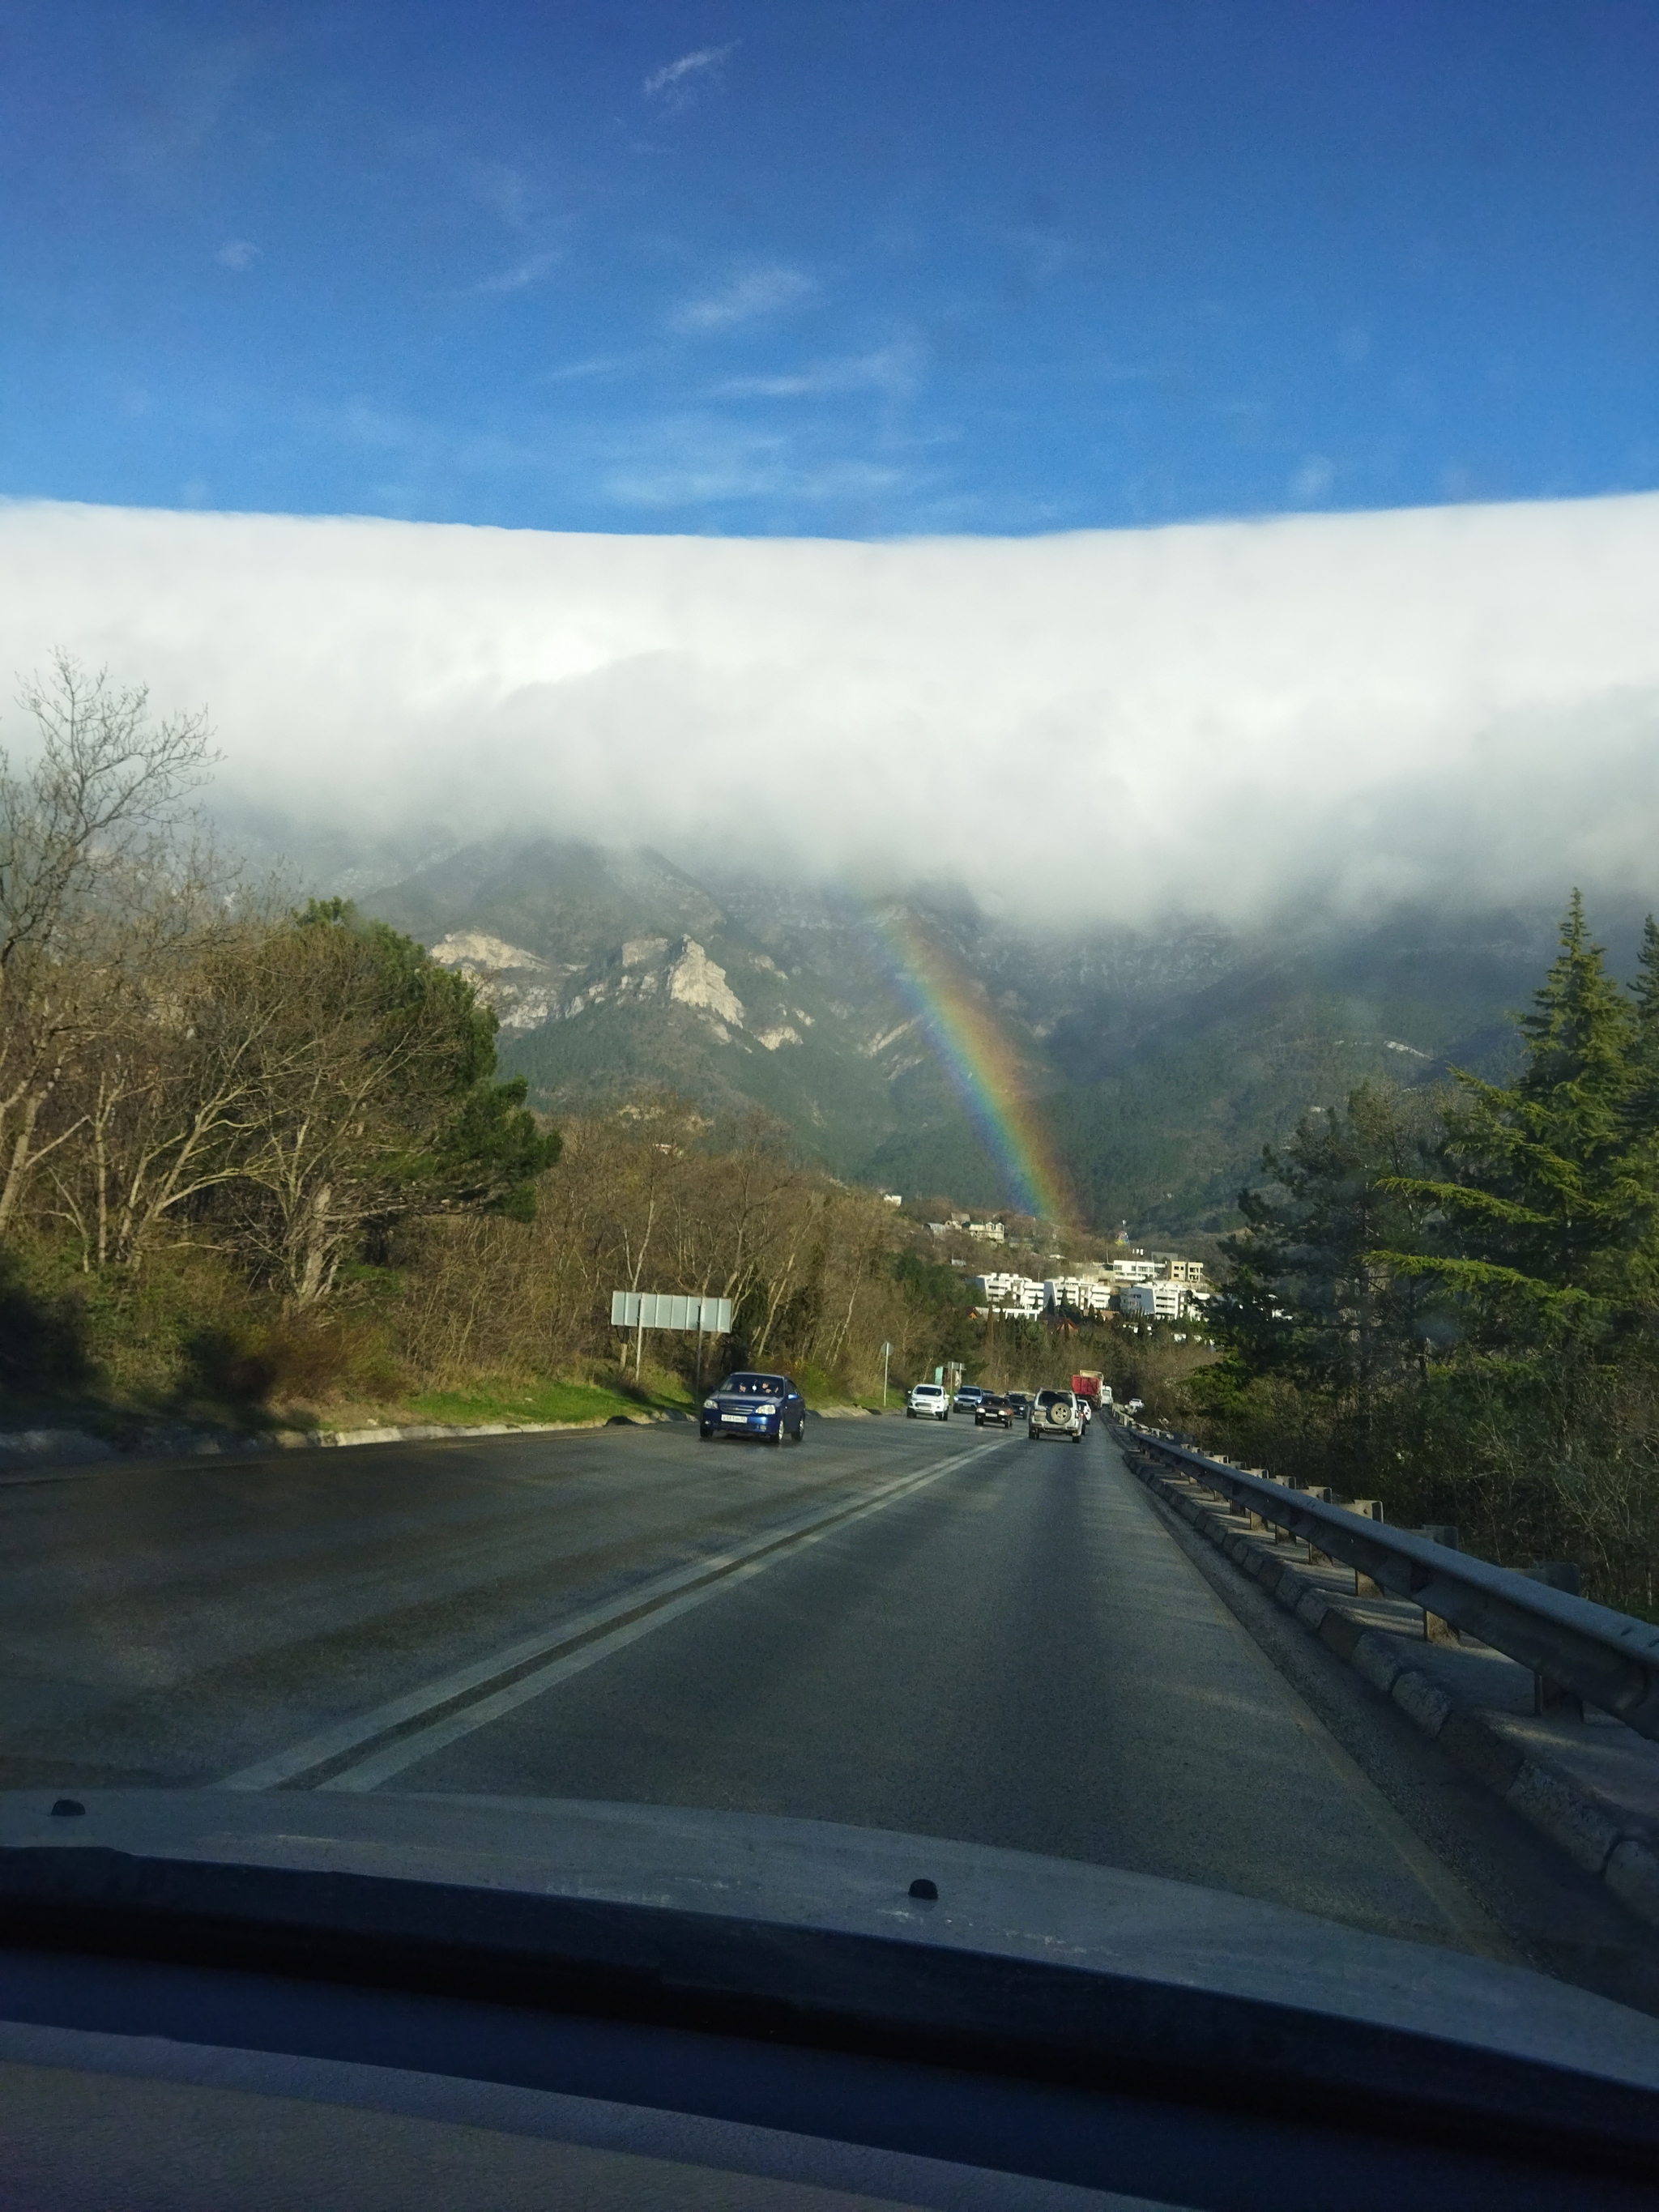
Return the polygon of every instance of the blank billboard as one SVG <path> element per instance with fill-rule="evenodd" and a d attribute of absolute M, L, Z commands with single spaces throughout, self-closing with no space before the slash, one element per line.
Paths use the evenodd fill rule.
<path fill-rule="evenodd" d="M 620 1291 L 612 1293 L 611 1315 L 612 1326 L 702 1332 L 717 1334 L 728 1334 L 732 1328 L 732 1299 L 695 1295 L 660 1294 Z"/>

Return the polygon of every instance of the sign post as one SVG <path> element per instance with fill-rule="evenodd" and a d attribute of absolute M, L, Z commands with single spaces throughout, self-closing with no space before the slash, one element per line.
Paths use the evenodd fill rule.
<path fill-rule="evenodd" d="M 617 1291 L 611 1297 L 611 1321 L 613 1327 L 636 1330 L 635 1366 L 637 1381 L 642 1374 L 643 1335 L 647 1328 L 697 1333 L 698 1387 L 700 1390 L 702 1338 L 705 1331 L 717 1334 L 730 1334 L 732 1322 L 732 1301 L 729 1298 Z"/>
<path fill-rule="evenodd" d="M 888 1400 L 888 1382 L 889 1364 L 892 1347 L 890 1342 L 884 1342 L 881 1348 L 884 1364 L 883 1407 L 885 1411 Z"/>

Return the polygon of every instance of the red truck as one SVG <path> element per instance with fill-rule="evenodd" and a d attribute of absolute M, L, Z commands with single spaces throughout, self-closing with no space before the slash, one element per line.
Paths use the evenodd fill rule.
<path fill-rule="evenodd" d="M 1097 1412 L 1113 1404 L 1112 1390 L 1104 1382 L 1103 1375 L 1098 1371 L 1085 1371 L 1073 1375 L 1070 1386 L 1075 1395 L 1088 1401 L 1092 1410 Z"/>

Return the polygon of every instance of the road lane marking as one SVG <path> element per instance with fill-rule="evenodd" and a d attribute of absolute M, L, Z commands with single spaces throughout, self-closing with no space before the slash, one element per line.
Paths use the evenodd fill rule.
<path fill-rule="evenodd" d="M 871 1495 L 813 1510 L 770 1530 L 750 1546 L 698 1560 L 636 1587 L 604 1606 L 574 1618 L 234 1772 L 218 1786 L 258 1792 L 286 1785 L 362 1791 L 592 1664 L 803 1547 L 914 1493 L 998 1448 L 999 1439 L 895 1480 Z"/>

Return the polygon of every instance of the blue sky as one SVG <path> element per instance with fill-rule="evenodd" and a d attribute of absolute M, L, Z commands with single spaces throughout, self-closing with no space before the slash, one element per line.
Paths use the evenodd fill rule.
<path fill-rule="evenodd" d="M 377 516 L 586 531 L 881 537 L 914 532 L 1025 533 L 1269 512 L 1583 495 L 1659 486 L 1659 6 L 1452 0 L 1412 5 L 880 0 L 545 4 L 10 4 L 0 7 L 0 495 L 161 506 Z"/>

